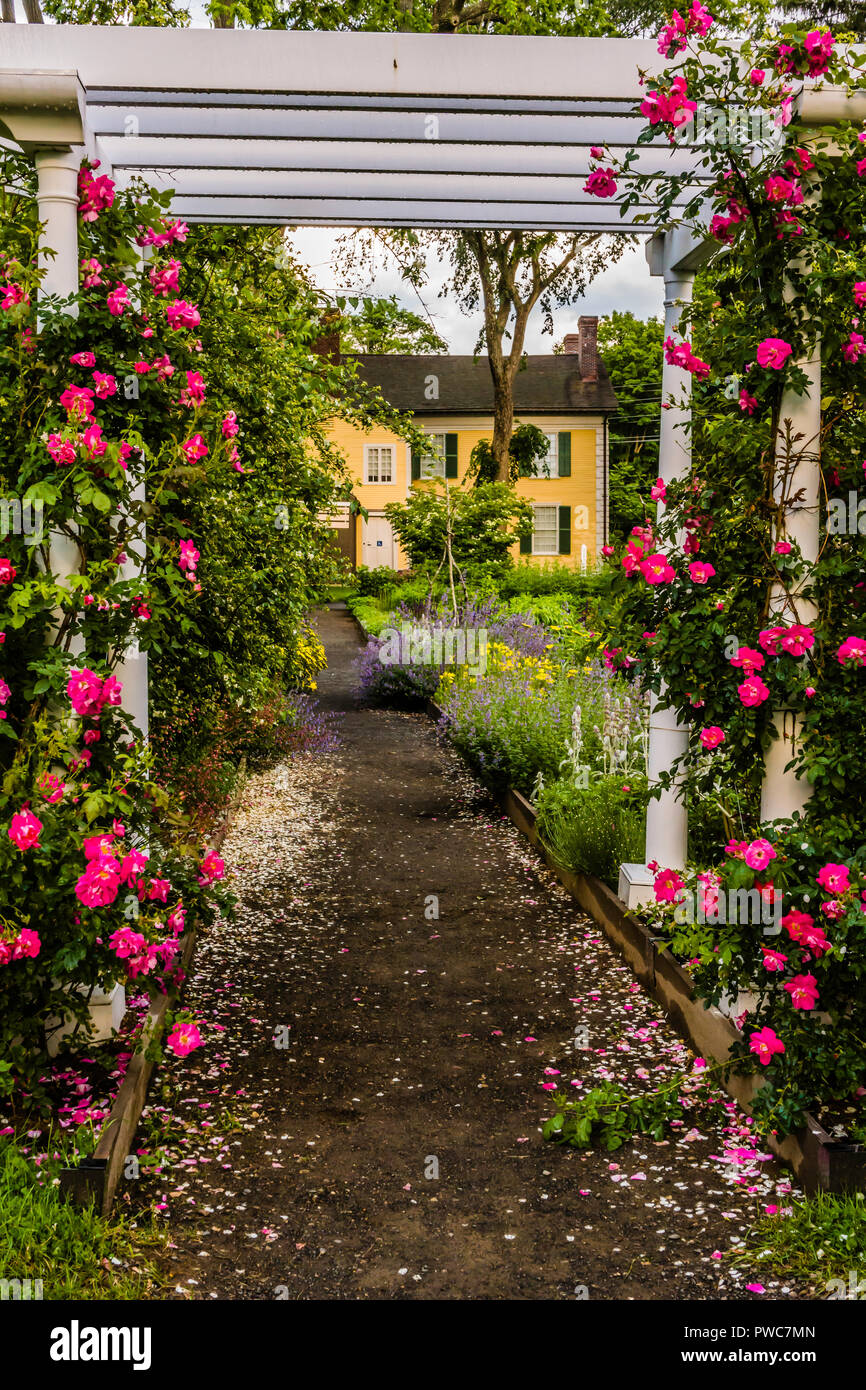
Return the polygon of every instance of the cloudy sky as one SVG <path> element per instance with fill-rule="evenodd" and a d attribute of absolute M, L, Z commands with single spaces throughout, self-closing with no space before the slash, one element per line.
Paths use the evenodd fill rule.
<path fill-rule="evenodd" d="M 578 316 L 583 313 L 604 316 L 615 310 L 630 310 L 640 318 L 663 314 L 662 280 L 649 277 L 642 241 L 591 285 L 586 297 L 555 314 L 554 338 L 542 333 L 541 312 L 537 311 L 530 323 L 526 350 L 530 353 L 545 353 L 567 332 L 576 330 Z M 298 229 L 290 234 L 289 240 L 299 260 L 307 266 L 315 282 L 329 292 L 362 292 L 385 296 L 396 294 L 399 300 L 415 312 L 423 312 L 415 292 L 405 286 L 395 267 L 382 268 L 371 285 L 360 283 L 352 285 L 338 282 L 333 265 L 333 251 L 339 232 L 326 228 L 314 227 Z M 429 264 L 429 285 L 424 292 L 424 301 L 437 329 L 453 353 L 472 353 L 481 323 L 480 315 L 465 317 L 451 300 L 438 298 L 445 278 L 438 264 Z"/>

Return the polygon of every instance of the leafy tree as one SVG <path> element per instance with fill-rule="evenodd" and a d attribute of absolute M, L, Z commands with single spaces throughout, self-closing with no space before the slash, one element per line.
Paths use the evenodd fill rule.
<path fill-rule="evenodd" d="M 58 23 L 77 24 L 145 26 L 152 27 L 187 27 L 190 18 L 188 9 L 172 0 L 45 0 L 45 13 Z"/>
<path fill-rule="evenodd" d="M 659 459 L 658 435 L 661 398 L 663 323 L 657 319 L 640 320 L 630 312 L 615 311 L 599 323 L 598 344 L 620 406 L 609 426 L 611 531 L 624 534 L 645 519 L 649 490 L 658 473 Z"/>
<path fill-rule="evenodd" d="M 428 263 L 450 263 L 450 276 L 441 293 L 451 295 L 465 315 L 483 314 L 475 352 L 485 347 L 494 390 L 494 426 L 491 446 L 499 481 L 507 481 L 511 471 L 509 447 L 514 428 L 514 382 L 524 363 L 525 339 L 531 313 L 539 306 L 543 316 L 543 332 L 553 332 L 553 312 L 579 299 L 598 273 L 622 254 L 627 238 L 618 235 L 490 230 L 443 231 L 402 229 L 374 230 L 353 231 L 342 240 L 339 256 L 345 274 L 374 269 L 382 252 L 395 258 L 406 281 L 420 291 L 428 277 Z"/>
<path fill-rule="evenodd" d="M 512 563 L 509 550 L 522 536 L 531 533 L 532 513 L 529 504 L 518 498 L 507 484 L 495 482 L 467 489 L 432 484 L 416 488 L 406 502 L 389 504 L 384 508 L 403 549 L 409 557 L 413 568 L 436 572 L 447 559 L 449 534 L 454 562 L 464 571 L 486 566 L 507 566 Z"/>
<path fill-rule="evenodd" d="M 401 431 L 403 418 L 359 380 L 353 363 L 335 362 L 315 350 L 330 312 L 286 254 L 280 228 L 198 227 L 189 231 L 184 266 L 184 293 L 202 312 L 200 365 L 210 402 L 237 415 L 237 465 L 200 478 L 181 510 L 198 541 L 203 587 L 199 630 L 182 670 L 154 660 L 158 699 L 167 716 L 197 706 L 201 723 L 224 707 L 260 708 L 276 688 L 307 683 L 309 638 L 303 618 L 315 593 L 332 578 L 333 555 L 324 518 L 337 501 L 350 497 L 351 481 L 329 438 L 328 423 L 336 414 L 368 428 L 376 421 Z"/>
<path fill-rule="evenodd" d="M 861 0 L 845 0 L 841 3 L 836 0 L 778 0 L 778 7 L 785 21 L 817 27 L 830 28 L 834 31 L 854 34 L 861 38 L 866 37 L 866 9 Z"/>
<path fill-rule="evenodd" d="M 509 454 L 510 464 L 508 482 L 512 484 L 521 476 L 537 476 L 539 461 L 546 456 L 549 446 L 548 436 L 536 426 L 527 423 L 516 427 L 509 443 Z M 490 440 L 482 439 L 473 447 L 466 479 L 474 481 L 476 487 L 497 481 L 497 465 Z"/>
<path fill-rule="evenodd" d="M 343 314 L 340 324 L 340 340 L 343 351 L 376 354 L 435 354 L 447 352 L 447 344 L 429 321 L 400 305 L 396 295 L 385 298 L 350 296 L 337 298 L 336 304 Z"/>

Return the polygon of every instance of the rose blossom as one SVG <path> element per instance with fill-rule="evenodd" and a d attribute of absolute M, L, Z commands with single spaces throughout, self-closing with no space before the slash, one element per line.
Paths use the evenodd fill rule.
<path fill-rule="evenodd" d="M 780 370 L 792 352 L 792 347 L 785 340 L 770 337 L 762 341 L 757 348 L 757 360 L 760 366 Z"/>

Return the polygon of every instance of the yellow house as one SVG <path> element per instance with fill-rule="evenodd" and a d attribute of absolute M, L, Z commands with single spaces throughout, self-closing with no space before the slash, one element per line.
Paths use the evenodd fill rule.
<path fill-rule="evenodd" d="M 413 455 L 405 441 L 384 429 L 366 433 L 345 421 L 332 421 L 331 436 L 346 458 L 358 501 L 368 513 L 367 519 L 344 514 L 337 522 L 334 539 L 352 563 L 401 569 L 409 567 L 383 510 L 388 503 L 404 501 L 417 481 L 437 476 L 463 482 L 473 448 L 479 440 L 493 438 L 493 388 L 488 363 L 482 356 L 358 355 L 360 374 L 398 410 L 412 413 L 416 423 L 431 439 L 427 455 Z M 597 353 L 597 318 L 580 317 L 578 334 L 567 336 L 562 354 L 527 356 L 515 380 L 515 422 L 532 423 L 549 436 L 549 451 L 536 476 L 518 479 L 514 490 L 533 505 L 535 522 L 532 539 L 521 546 L 522 557 L 539 563 L 554 560 L 585 568 L 608 538 L 608 419 L 617 406 L 606 370 Z"/>

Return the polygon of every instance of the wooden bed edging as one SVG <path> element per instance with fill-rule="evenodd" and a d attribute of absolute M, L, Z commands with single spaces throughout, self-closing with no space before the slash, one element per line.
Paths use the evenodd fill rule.
<path fill-rule="evenodd" d="M 637 978 L 662 1007 L 674 1025 L 700 1055 L 723 1062 L 740 1035 L 734 1024 L 714 1007 L 707 1007 L 695 996 L 691 978 L 666 947 L 660 947 L 643 921 L 633 914 L 605 883 L 591 875 L 577 875 L 558 864 L 543 844 L 537 831 L 535 810 L 522 794 L 510 788 L 500 799 L 505 813 L 527 838 L 563 886 L 614 942 Z M 819 1191 L 838 1192 L 866 1189 L 866 1145 L 835 1142 L 814 1117 L 808 1114 L 806 1126 L 780 1141 L 771 1138 L 767 1141 L 772 1152 L 791 1168 L 808 1193 Z M 760 1077 L 732 1075 L 720 1084 L 748 1114 Z M 427 712 L 438 718 L 442 713 L 432 702 Z"/>
<path fill-rule="evenodd" d="M 98 1212 L 108 1217 L 129 1153 L 130 1145 L 138 1126 L 155 1063 L 144 1056 L 148 1043 L 161 1037 L 169 1007 L 169 995 L 164 995 L 152 1006 L 142 1027 L 141 1048 L 134 1053 L 101 1132 L 93 1155 L 82 1159 L 77 1166 L 60 1170 L 60 1191 L 69 1200 L 81 1206 L 93 1201 Z M 210 842 L 209 849 L 217 851 L 221 848 L 239 806 L 246 780 L 246 757 L 239 763 L 237 786 L 221 823 Z M 184 972 L 188 972 L 197 940 L 197 929 L 191 925 L 180 938 L 181 951 L 179 962 Z"/>

